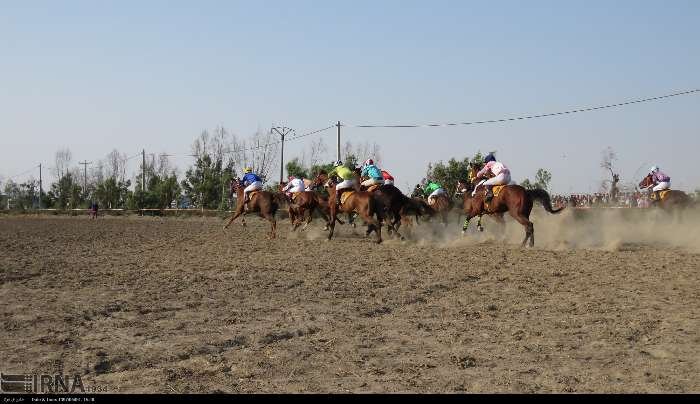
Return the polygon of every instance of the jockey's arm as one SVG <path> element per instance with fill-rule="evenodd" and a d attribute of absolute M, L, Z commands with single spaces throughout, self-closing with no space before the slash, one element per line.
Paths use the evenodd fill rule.
<path fill-rule="evenodd" d="M 490 167 L 484 167 L 483 169 L 479 171 L 476 175 L 476 180 L 481 179 L 487 177 L 487 176 L 490 172 Z"/>

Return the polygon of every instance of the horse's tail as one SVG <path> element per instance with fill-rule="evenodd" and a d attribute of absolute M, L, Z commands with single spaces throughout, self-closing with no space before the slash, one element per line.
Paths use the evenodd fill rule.
<path fill-rule="evenodd" d="M 546 211 L 553 214 L 556 214 L 562 211 L 565 207 L 561 207 L 555 210 L 552 206 L 550 196 L 545 190 L 541 189 L 534 189 L 532 190 L 526 190 L 526 195 L 530 197 L 530 198 L 534 200 L 538 200 L 543 206 Z"/>

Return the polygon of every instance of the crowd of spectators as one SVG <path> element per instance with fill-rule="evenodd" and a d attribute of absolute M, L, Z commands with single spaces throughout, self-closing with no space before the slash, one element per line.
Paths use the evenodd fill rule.
<path fill-rule="evenodd" d="M 615 199 L 608 193 L 578 194 L 572 194 L 568 196 L 562 195 L 553 195 L 552 202 L 555 207 L 562 206 L 567 206 L 581 208 L 608 207 L 631 208 L 647 208 L 651 206 L 648 193 L 636 192 L 620 192 Z"/>

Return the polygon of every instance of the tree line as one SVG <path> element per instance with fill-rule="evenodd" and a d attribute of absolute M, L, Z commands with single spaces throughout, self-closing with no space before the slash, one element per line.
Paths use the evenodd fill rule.
<path fill-rule="evenodd" d="M 133 210 L 143 208 L 159 209 L 176 207 L 230 210 L 235 202 L 230 191 L 230 184 L 246 167 L 250 167 L 266 181 L 266 189 L 277 192 L 279 183 L 272 179 L 278 168 L 279 145 L 272 133 L 259 131 L 246 138 L 240 138 L 220 126 L 211 131 L 203 130 L 191 145 L 192 164 L 180 176 L 166 154 L 146 154 L 145 162 L 141 153 L 130 157 L 115 149 L 103 159 L 93 163 L 87 173 L 78 167 L 69 148 L 57 150 L 51 171 L 55 181 L 40 195 L 38 182 L 35 178 L 19 183 L 9 180 L 0 183 L 0 207 L 24 210 L 41 207 L 58 209 L 87 208 L 95 201 L 101 208 Z M 442 184 L 450 194 L 454 194 L 457 179 L 467 179 L 470 162 L 483 163 L 484 155 L 478 151 L 474 156 L 429 163 L 425 177 L 417 187 L 431 180 Z M 333 168 L 327 155 L 328 149 L 321 138 L 311 142 L 301 155 L 287 161 L 285 167 L 288 174 L 312 179 L 321 171 L 329 171 Z M 381 167 L 381 149 L 376 143 L 357 143 L 347 142 L 341 146 L 341 158 L 345 165 L 353 168 L 360 165 L 367 158 L 371 158 Z M 526 179 L 520 183 L 527 189 L 538 188 L 548 189 L 552 176 L 548 170 L 539 169 L 533 181 Z M 127 161 L 138 158 L 138 169 L 127 175 Z"/>

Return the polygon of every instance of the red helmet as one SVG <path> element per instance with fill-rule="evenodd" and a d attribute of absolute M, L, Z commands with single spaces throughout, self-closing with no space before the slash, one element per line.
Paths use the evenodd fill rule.
<path fill-rule="evenodd" d="M 375 164 L 374 163 L 374 161 L 370 158 L 365 161 L 363 165 L 366 166 Z"/>

